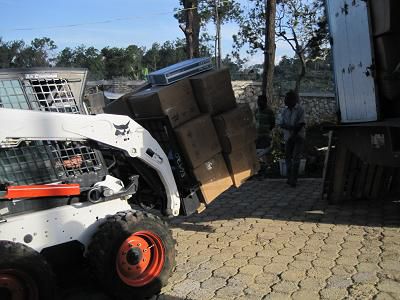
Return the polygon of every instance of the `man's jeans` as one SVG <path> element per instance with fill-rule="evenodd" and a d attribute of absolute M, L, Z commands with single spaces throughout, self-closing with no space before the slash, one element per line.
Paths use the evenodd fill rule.
<path fill-rule="evenodd" d="M 303 150 L 305 141 L 304 138 L 300 137 L 301 136 L 297 136 L 293 138 L 292 138 L 287 141 L 286 140 L 285 149 L 286 164 L 288 180 L 289 184 L 296 184 L 297 182 L 300 160 Z"/>

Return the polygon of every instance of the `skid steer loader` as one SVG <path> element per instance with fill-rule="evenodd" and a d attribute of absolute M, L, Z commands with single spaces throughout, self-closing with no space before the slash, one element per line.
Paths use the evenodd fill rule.
<path fill-rule="evenodd" d="M 178 216 L 181 209 L 181 197 L 168 158 L 156 140 L 142 127 L 129 117 L 103 114 L 88 115 L 81 100 L 86 77 L 86 70 L 45 69 L 24 70 L 1 70 L 0 75 L 0 299 L 21 299 L 38 300 L 57 299 L 53 271 L 48 259 L 70 254 L 62 250 L 72 245 L 77 246 L 82 256 L 86 258 L 90 271 L 108 294 L 117 299 L 142 299 L 159 292 L 168 280 L 175 262 L 174 241 L 166 223 L 160 218 L 141 209 L 132 209 L 144 201 L 168 217 Z"/>

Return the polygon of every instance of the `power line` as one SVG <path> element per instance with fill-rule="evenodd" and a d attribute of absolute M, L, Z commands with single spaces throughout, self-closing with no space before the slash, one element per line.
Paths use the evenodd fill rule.
<path fill-rule="evenodd" d="M 72 24 L 60 25 L 49 26 L 37 27 L 33 27 L 15 28 L 2 30 L 5 31 L 29 31 L 49 29 L 54 29 L 69 28 L 85 26 L 90 25 L 105 24 L 129 20 L 133 20 L 148 19 L 149 17 L 163 15 L 167 15 L 171 14 L 171 10 L 168 12 L 163 12 L 155 13 L 150 15 L 144 16 L 121 17 L 98 21 Z M 186 11 L 197 9 L 199 7 L 190 7 L 192 8 L 181 9 L 173 11 L 172 12 L 174 14 Z"/>
<path fill-rule="evenodd" d="M 133 20 L 148 19 L 149 17 L 163 15 L 168 15 L 172 13 L 175 14 L 182 12 L 198 9 L 200 7 L 195 7 L 179 9 L 172 11 L 164 12 L 160 12 L 145 16 L 141 16 L 123 17 L 115 18 L 104 20 L 92 22 L 78 23 L 75 24 L 57 25 L 52 26 L 34 27 L 14 28 L 1 30 L 5 32 L 16 31 L 32 31 L 36 30 L 55 29 L 69 28 L 85 26 L 90 25 L 104 24 L 123 21 L 129 20 Z M 223 0 L 225 1 L 220 1 L 220 3 L 229 3 L 229 0 Z"/>

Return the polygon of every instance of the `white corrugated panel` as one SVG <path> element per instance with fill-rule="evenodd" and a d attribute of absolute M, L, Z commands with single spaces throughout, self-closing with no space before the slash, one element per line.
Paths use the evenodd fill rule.
<path fill-rule="evenodd" d="M 331 36 L 333 41 L 332 47 L 333 49 L 334 67 L 337 95 L 341 113 L 342 123 L 357 122 L 376 121 L 378 117 L 377 106 L 377 101 L 374 80 L 369 69 L 372 65 L 372 48 L 369 24 L 368 11 L 366 1 L 360 0 L 327 0 L 327 4 Z"/>

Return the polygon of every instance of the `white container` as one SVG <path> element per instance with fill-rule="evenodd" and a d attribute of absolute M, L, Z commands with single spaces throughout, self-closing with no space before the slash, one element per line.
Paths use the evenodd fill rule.
<path fill-rule="evenodd" d="M 282 177 L 286 177 L 287 175 L 286 161 L 284 159 L 280 159 L 279 161 L 280 173 Z M 299 169 L 299 175 L 304 175 L 305 173 L 306 159 L 302 159 L 300 160 Z"/>

